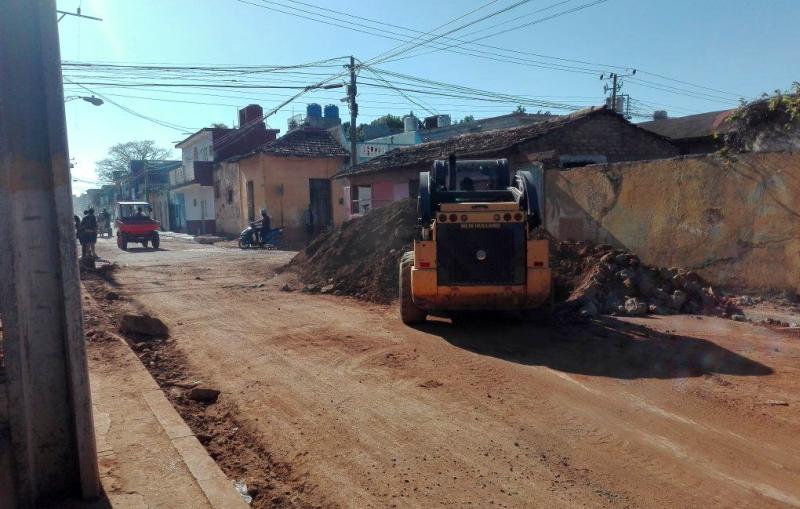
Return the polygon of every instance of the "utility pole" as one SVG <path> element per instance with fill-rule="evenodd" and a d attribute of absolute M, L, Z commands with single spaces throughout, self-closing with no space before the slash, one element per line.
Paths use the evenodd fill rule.
<path fill-rule="evenodd" d="M 622 78 L 636 75 L 636 69 L 633 69 L 631 73 L 622 75 L 615 73 L 610 73 L 607 79 L 605 73 L 600 75 L 600 79 L 605 80 L 609 79 L 613 82 L 610 87 L 607 83 L 604 88 L 604 92 L 608 93 L 610 90 L 611 94 L 610 106 L 613 111 L 620 113 L 617 103 L 617 99 L 623 85 Z"/>
<path fill-rule="evenodd" d="M 355 60 L 353 56 L 350 56 L 350 62 L 349 66 L 350 74 L 350 83 L 347 89 L 348 95 L 348 102 L 350 110 L 350 142 L 351 152 L 350 163 L 351 167 L 357 164 L 358 160 L 356 137 L 357 130 L 356 126 L 358 110 L 358 105 L 356 101 L 357 90 L 356 79 L 356 73 Z"/>
<path fill-rule="evenodd" d="M 0 5 L 0 216 L 5 221 L 0 231 L 0 310 L 3 319 L 5 383 L 0 383 L 0 404 L 4 407 L 0 412 L 0 427 L 0 507 L 35 507 L 48 498 L 64 499 L 71 496 L 98 497 L 100 489 L 82 315 L 72 202 L 58 31 L 54 0 L 1 0 Z"/>
<path fill-rule="evenodd" d="M 617 107 L 616 96 L 617 98 L 618 86 L 618 75 L 614 72 L 612 75 L 613 82 L 612 89 L 612 107 L 616 112 Z"/>

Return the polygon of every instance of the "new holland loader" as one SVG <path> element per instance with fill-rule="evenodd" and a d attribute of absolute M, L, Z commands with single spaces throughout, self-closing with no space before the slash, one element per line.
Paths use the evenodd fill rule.
<path fill-rule="evenodd" d="M 541 223 L 538 192 L 533 175 L 530 171 L 517 171 L 512 181 L 507 160 L 457 160 L 452 155 L 449 160 L 436 160 L 431 171 L 420 173 L 418 205 L 419 227 L 413 250 L 402 255 L 399 270 L 399 295 L 401 320 L 407 324 L 421 323 L 430 315 L 454 317 L 475 311 L 522 311 L 537 308 L 547 301 L 551 290 L 551 273 L 548 261 L 548 240 L 536 239 L 536 232 Z"/>

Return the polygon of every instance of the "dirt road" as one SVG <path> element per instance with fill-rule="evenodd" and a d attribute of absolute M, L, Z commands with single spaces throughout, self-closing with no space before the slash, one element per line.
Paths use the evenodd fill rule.
<path fill-rule="evenodd" d="M 222 391 L 219 403 L 284 473 L 282 486 L 269 485 L 256 502 L 299 506 L 392 507 L 800 507 L 800 339 L 746 324 L 717 319 L 680 316 L 605 322 L 562 330 L 543 325 L 495 322 L 456 327 L 445 321 L 433 321 L 418 329 L 404 327 L 392 309 L 341 298 L 281 291 L 282 277 L 271 277 L 292 255 L 278 252 L 245 252 L 166 239 L 160 251 L 119 252 L 111 241 L 100 240 L 98 254 L 119 264 L 116 291 L 160 316 L 171 328 L 174 348 L 185 358 L 187 372 Z"/>

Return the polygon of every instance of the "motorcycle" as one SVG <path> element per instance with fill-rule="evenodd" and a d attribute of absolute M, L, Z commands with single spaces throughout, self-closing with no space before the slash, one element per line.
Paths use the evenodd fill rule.
<path fill-rule="evenodd" d="M 262 240 L 260 233 L 260 225 L 256 223 L 252 223 L 241 232 L 238 242 L 238 246 L 242 249 L 248 249 L 254 247 L 259 247 L 271 250 L 277 249 L 282 240 L 283 230 L 282 228 L 271 229 L 267 235 Z"/>
<path fill-rule="evenodd" d="M 102 221 L 98 227 L 98 236 L 103 237 L 101 236 L 105 235 L 109 238 L 114 236 L 110 221 L 103 223 Z"/>

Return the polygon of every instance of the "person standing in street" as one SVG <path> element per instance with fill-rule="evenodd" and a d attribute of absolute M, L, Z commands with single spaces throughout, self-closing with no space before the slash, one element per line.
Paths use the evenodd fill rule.
<path fill-rule="evenodd" d="M 81 229 L 84 240 L 84 258 L 96 258 L 95 246 L 97 239 L 97 219 L 94 213 L 94 209 L 90 208 L 87 212 L 87 214 L 81 222 Z"/>

